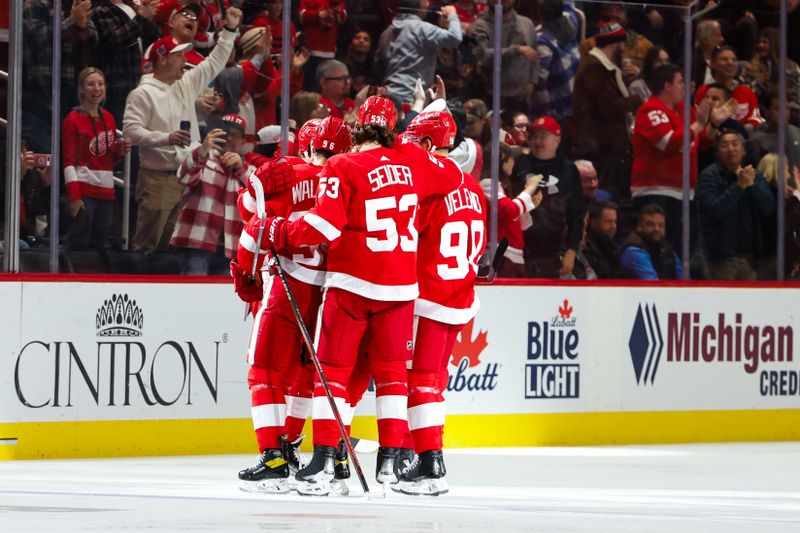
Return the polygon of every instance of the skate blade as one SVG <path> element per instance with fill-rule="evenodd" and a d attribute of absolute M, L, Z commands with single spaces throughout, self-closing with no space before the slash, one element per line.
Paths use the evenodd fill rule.
<path fill-rule="evenodd" d="M 287 479 L 266 479 L 268 480 L 252 481 L 241 481 L 239 486 L 240 490 L 247 492 L 265 494 L 285 494 L 290 492 L 290 488 Z"/>
<path fill-rule="evenodd" d="M 299 495 L 308 496 L 328 496 L 331 492 L 331 482 L 333 479 L 333 474 L 331 473 L 320 472 L 310 478 L 301 480 L 297 480 L 296 490 Z"/>
<path fill-rule="evenodd" d="M 378 472 L 376 475 L 376 479 L 378 483 L 383 485 L 388 484 L 393 485 L 397 483 L 398 481 L 397 477 L 395 476 L 393 472 Z"/>
<path fill-rule="evenodd" d="M 296 489 L 298 495 L 314 497 L 323 497 L 328 496 L 331 492 L 331 487 L 329 482 L 320 483 L 304 482 L 298 482 Z"/>
<path fill-rule="evenodd" d="M 449 488 L 447 482 L 442 478 L 436 479 L 425 479 L 417 481 L 401 481 L 397 484 L 391 487 L 393 491 L 400 493 L 415 496 L 436 496 L 443 495 L 449 492 Z"/>
<path fill-rule="evenodd" d="M 346 480 L 342 479 L 335 479 L 330 482 L 330 494 L 336 496 L 348 496 L 350 492 Z"/>

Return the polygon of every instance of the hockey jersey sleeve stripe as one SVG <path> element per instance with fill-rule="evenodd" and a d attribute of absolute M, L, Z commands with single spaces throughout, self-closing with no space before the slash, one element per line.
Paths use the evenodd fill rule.
<path fill-rule="evenodd" d="M 666 150 L 669 144 L 669 142 L 673 135 L 674 131 L 670 130 L 663 138 L 656 143 L 656 146 L 659 150 L 664 151 Z"/>
<path fill-rule="evenodd" d="M 532 211 L 535 207 L 535 205 L 530 194 L 524 190 L 515 198 L 515 202 L 521 203 L 521 208 L 520 215 L 526 212 Z"/>
<path fill-rule="evenodd" d="M 255 430 L 262 428 L 283 426 L 285 421 L 286 409 L 285 404 L 268 404 L 264 405 L 254 406 L 251 409 L 253 424 Z"/>
<path fill-rule="evenodd" d="M 477 313 L 480 307 L 480 302 L 476 294 L 472 304 L 469 308 L 456 308 L 448 307 L 432 301 L 420 298 L 415 301 L 414 315 L 423 317 L 440 322 L 453 325 L 460 325 L 468 323 Z"/>
<path fill-rule="evenodd" d="M 311 226 L 318 231 L 329 241 L 334 241 L 341 235 L 341 231 L 329 222 L 318 215 L 313 213 L 309 213 L 305 215 L 304 220 Z"/>
<path fill-rule="evenodd" d="M 255 240 L 250 234 L 243 230 L 240 236 L 239 245 L 246 250 L 252 253 L 255 253 L 257 248 Z M 262 249 L 262 252 L 267 250 Z"/>
<path fill-rule="evenodd" d="M 445 402 L 431 402 L 408 408 L 408 415 L 409 429 L 413 431 L 419 429 L 431 427 L 445 426 L 446 411 Z"/>
<path fill-rule="evenodd" d="M 407 420 L 407 396 L 401 395 L 376 396 L 376 405 L 377 419 L 380 420 L 390 419 Z"/>
<path fill-rule="evenodd" d="M 335 416 L 326 396 L 313 397 L 312 416 L 314 420 L 335 420 Z M 347 406 L 345 399 L 337 396 L 334 396 L 335 403 L 340 414 L 344 413 Z"/>
<path fill-rule="evenodd" d="M 242 204 L 245 209 L 249 212 L 254 214 L 256 211 L 256 203 L 255 199 L 251 196 L 249 191 L 244 191 L 242 198 Z"/>

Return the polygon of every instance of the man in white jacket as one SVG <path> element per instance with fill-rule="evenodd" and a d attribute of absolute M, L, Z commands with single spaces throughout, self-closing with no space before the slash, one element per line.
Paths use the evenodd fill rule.
<path fill-rule="evenodd" d="M 191 44 L 178 44 L 169 36 L 154 43 L 150 50 L 150 61 L 154 64 L 153 76 L 145 76 L 127 98 L 123 124 L 124 137 L 139 147 L 140 166 L 136 188 L 136 198 L 138 206 L 136 231 L 132 241 L 134 250 L 150 253 L 155 250 L 166 250 L 173 231 L 182 194 L 182 185 L 177 181 L 176 172 L 182 162 L 201 141 L 194 101 L 223 69 L 234 45 L 242 14 L 238 8 L 230 8 L 226 11 L 224 28 L 214 49 L 206 60 L 188 72 L 182 72 L 185 61 L 183 53 Z M 180 128 L 183 121 L 189 121 L 189 130 Z"/>

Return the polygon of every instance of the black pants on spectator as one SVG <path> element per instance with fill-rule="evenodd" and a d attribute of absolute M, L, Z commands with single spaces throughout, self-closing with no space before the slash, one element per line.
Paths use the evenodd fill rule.
<path fill-rule="evenodd" d="M 93 248 L 107 248 L 113 218 L 114 200 L 104 200 L 83 196 L 82 199 L 84 206 L 70 222 L 67 239 L 68 246 L 72 249 Z"/>

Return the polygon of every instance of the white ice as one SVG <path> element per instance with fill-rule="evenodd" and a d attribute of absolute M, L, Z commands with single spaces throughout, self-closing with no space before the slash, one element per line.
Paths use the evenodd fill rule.
<path fill-rule="evenodd" d="M 436 498 L 412 497 L 390 494 L 387 499 L 365 498 L 355 478 L 350 479 L 351 496 L 320 498 L 256 495 L 239 491 L 235 472 L 253 462 L 255 456 L 207 456 L 121 459 L 16 461 L 0 462 L 0 532 L 185 531 L 389 533 L 493 531 L 524 532 L 745 532 L 800 531 L 800 443 L 743 444 L 454 450 L 446 452 L 450 493 Z M 381 492 L 374 480 L 374 455 L 360 456 L 373 492 Z"/>

